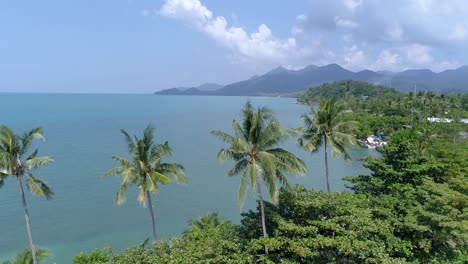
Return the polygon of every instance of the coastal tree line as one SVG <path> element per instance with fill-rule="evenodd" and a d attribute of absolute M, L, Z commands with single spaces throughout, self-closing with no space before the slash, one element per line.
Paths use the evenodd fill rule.
<path fill-rule="evenodd" d="M 235 166 L 226 173 L 229 177 L 240 175 L 238 202 L 240 209 L 248 188 L 256 193 L 259 204 L 257 211 L 244 212 L 241 225 L 234 225 L 215 215 L 209 215 L 191 223 L 189 229 L 179 238 L 166 242 L 157 240 L 151 194 L 157 194 L 161 185 L 176 182 L 187 183 L 182 164 L 163 161 L 172 154 L 168 141 L 158 145 L 154 140 L 154 128 L 148 125 L 141 138 L 121 130 L 131 159 L 113 156 L 118 166 L 108 171 L 104 176 L 121 176 L 121 183 L 116 194 L 116 204 L 124 203 L 126 189 L 135 184 L 140 190 L 137 200 L 148 207 L 151 220 L 153 244 L 144 243 L 119 254 L 110 249 L 93 251 L 88 255 L 82 253 L 74 259 L 74 263 L 131 263 L 132 258 L 141 258 L 140 263 L 180 263 L 189 261 L 193 263 L 251 263 L 259 261 L 277 263 L 337 262 L 342 263 L 392 263 L 466 260 L 467 224 L 466 148 L 450 145 L 450 138 L 467 127 L 454 121 L 450 132 L 439 124 L 431 124 L 426 121 L 414 122 L 410 130 L 394 130 L 389 132 L 392 136 L 389 145 L 383 149 L 383 158 L 370 158 L 364 165 L 372 171 L 371 175 L 347 177 L 353 192 L 331 193 L 329 182 L 328 149 L 335 156 L 350 157 L 346 149 L 357 145 L 356 134 L 370 127 L 369 123 L 358 121 L 375 116 L 374 112 L 368 111 L 374 103 L 374 97 L 357 99 L 349 85 L 341 85 L 345 96 L 322 101 L 319 108 L 311 106 L 311 115 L 303 115 L 303 127 L 295 129 L 283 129 L 271 110 L 265 107 L 256 108 L 248 101 L 243 108 L 241 120 L 232 120 L 233 134 L 217 131 L 210 132 L 226 144 L 218 153 L 219 160 L 232 160 Z M 33 194 L 52 198 L 53 192 L 44 180 L 32 174 L 34 170 L 52 161 L 50 157 L 37 157 L 38 151 L 28 152 L 33 140 L 43 138 L 43 130 L 39 127 L 19 136 L 6 126 L 0 126 L 0 185 L 6 177 L 16 177 L 24 210 L 30 249 L 18 257 L 30 255 L 29 263 L 38 263 L 23 187 L 23 180 Z M 291 175 L 306 175 L 305 162 L 280 146 L 288 137 L 298 137 L 298 145 L 307 151 L 314 152 L 323 147 L 326 169 L 327 193 L 308 190 L 300 186 L 290 187 L 287 177 Z M 413 122 L 415 110 L 402 111 L 402 117 Z M 207 255 L 194 249 L 205 243 L 211 246 Z M 444 110 L 457 107 L 459 115 L 463 115 L 463 106 L 455 103 Z M 271 202 L 264 200 L 261 185 L 267 190 Z M 458 144 L 468 146 L 466 138 L 458 137 Z M 397 104 L 388 104 L 384 109 L 401 107 Z M 389 113 L 379 112 L 377 116 L 388 117 Z M 415 94 L 409 94 L 403 99 L 414 98 Z"/>

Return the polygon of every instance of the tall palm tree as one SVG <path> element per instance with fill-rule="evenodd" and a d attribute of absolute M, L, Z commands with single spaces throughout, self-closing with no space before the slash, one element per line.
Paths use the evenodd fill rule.
<path fill-rule="evenodd" d="M 350 159 L 350 156 L 345 148 L 348 147 L 357 145 L 357 141 L 355 137 L 355 133 L 357 129 L 358 123 L 355 121 L 344 121 L 343 119 L 347 112 L 343 103 L 335 100 L 327 100 L 321 103 L 318 111 L 311 105 L 311 115 L 304 114 L 302 117 L 304 124 L 302 128 L 302 133 L 298 140 L 298 143 L 305 151 L 317 152 L 322 145 L 324 148 L 324 153 L 326 176 L 327 192 L 330 192 L 328 156 L 328 146 L 331 147 L 333 156 L 337 157 L 343 154 L 345 159 Z"/>
<path fill-rule="evenodd" d="M 128 151 L 132 158 L 131 160 L 116 156 L 111 157 L 120 165 L 108 171 L 104 176 L 111 176 L 113 175 L 120 176 L 122 180 L 121 184 L 116 194 L 116 203 L 120 205 L 125 202 L 125 194 L 128 187 L 135 184 L 139 187 L 140 191 L 137 200 L 144 205 L 148 204 L 152 225 L 152 234 L 155 241 L 157 240 L 154 215 L 151 197 L 151 193 L 158 194 L 160 184 L 165 184 L 173 182 L 171 181 L 186 183 L 187 179 L 184 173 L 184 167 L 178 163 L 167 163 L 163 162 L 163 158 L 170 156 L 172 151 L 167 141 L 163 144 L 154 144 L 154 129 L 150 124 L 145 130 L 141 139 L 134 135 L 132 138 L 123 128 L 121 131 L 127 143 Z"/>
<path fill-rule="evenodd" d="M 23 207 L 33 263 L 37 264 L 37 260 L 36 251 L 33 240 L 29 213 L 25 197 L 23 186 L 23 178 L 25 178 L 26 185 L 29 191 L 33 194 L 46 197 L 48 199 L 52 198 L 53 194 L 51 189 L 44 180 L 33 175 L 32 171 L 45 165 L 53 160 L 49 157 L 37 157 L 38 151 L 37 149 L 28 155 L 28 151 L 34 139 L 43 139 L 43 128 L 35 128 L 21 135 L 15 134 L 9 127 L 2 125 L 0 128 L 0 188 L 4 183 L 4 179 L 9 176 L 16 177 L 18 184 Z"/>
<path fill-rule="evenodd" d="M 227 174 L 228 176 L 241 175 L 241 179 L 238 194 L 238 204 L 240 209 L 242 207 L 247 188 L 250 186 L 257 195 L 260 203 L 260 208 L 263 236 L 267 237 L 265 218 L 264 205 L 261 187 L 262 183 L 266 184 L 271 199 L 275 204 L 278 199 L 278 185 L 289 186 L 286 174 L 304 175 L 306 170 L 305 163 L 293 154 L 277 146 L 287 137 L 287 136 L 274 116 L 271 110 L 265 107 L 254 109 L 249 100 L 242 109 L 243 117 L 240 123 L 236 120 L 232 120 L 232 126 L 234 130 L 234 136 L 218 130 L 213 131 L 210 133 L 229 145 L 227 148 L 221 148 L 217 155 L 220 160 L 231 160 L 235 162 L 234 166 Z M 265 244 L 265 254 L 268 255 L 268 248 Z"/>

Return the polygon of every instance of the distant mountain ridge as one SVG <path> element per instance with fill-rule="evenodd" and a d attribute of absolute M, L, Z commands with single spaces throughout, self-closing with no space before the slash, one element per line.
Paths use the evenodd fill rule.
<path fill-rule="evenodd" d="M 186 95 L 193 95 L 197 93 L 204 92 L 212 92 L 217 90 L 223 87 L 224 86 L 219 84 L 213 83 L 205 83 L 196 87 L 178 87 L 167 89 L 160 91 L 156 92 L 156 94 L 179 95 L 185 94 Z"/>
<path fill-rule="evenodd" d="M 215 84 L 206 84 L 197 87 L 185 88 L 173 88 L 155 92 L 155 94 L 164 95 L 215 95 L 238 96 L 296 96 L 302 93 L 310 87 L 342 80 L 350 80 L 366 82 L 374 84 L 387 86 L 403 92 L 413 91 L 413 89 L 419 90 L 449 93 L 468 93 L 468 66 L 463 66 L 454 70 L 448 70 L 438 73 L 432 71 L 427 69 L 413 70 L 408 70 L 400 72 L 378 71 L 365 70 L 357 72 L 350 71 L 336 64 L 321 66 L 310 65 L 300 70 L 289 70 L 280 66 L 260 76 L 254 76 L 246 80 L 237 82 L 223 86 Z M 209 89 L 205 89 L 208 85 Z"/>

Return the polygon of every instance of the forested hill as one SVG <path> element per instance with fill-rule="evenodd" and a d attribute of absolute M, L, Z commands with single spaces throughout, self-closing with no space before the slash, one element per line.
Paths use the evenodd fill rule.
<path fill-rule="evenodd" d="M 427 69 L 415 70 L 408 70 L 400 72 L 376 71 L 365 70 L 357 72 L 350 71 L 336 64 L 331 64 L 320 67 L 313 64 L 298 70 L 289 70 L 282 67 L 278 67 L 260 76 L 254 76 L 248 79 L 222 86 L 209 87 L 212 89 L 205 90 L 200 87 L 193 87 L 189 89 L 172 88 L 156 92 L 154 94 L 167 95 L 206 95 L 237 96 L 287 96 L 294 97 L 304 92 L 310 87 L 337 81 L 348 80 L 361 81 L 394 88 L 401 92 L 408 92 L 416 90 L 429 91 L 436 93 L 455 94 L 468 92 L 468 66 L 464 66 L 453 70 L 448 70 L 438 73 L 433 72 Z"/>
<path fill-rule="evenodd" d="M 328 99 L 332 98 L 339 99 L 343 99 L 349 96 L 372 97 L 383 97 L 388 98 L 399 94 L 399 92 L 392 88 L 390 88 L 380 85 L 376 85 L 369 83 L 358 81 L 347 80 L 330 83 L 326 83 L 316 86 L 309 88 L 297 101 L 302 102 L 318 101 L 322 99 Z"/>

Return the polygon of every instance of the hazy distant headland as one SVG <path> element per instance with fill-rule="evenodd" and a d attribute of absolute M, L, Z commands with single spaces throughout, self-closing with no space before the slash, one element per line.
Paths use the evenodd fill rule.
<path fill-rule="evenodd" d="M 282 96 L 297 97 L 304 92 L 310 87 L 329 82 L 345 80 L 351 80 L 367 82 L 374 84 L 391 87 L 402 92 L 407 92 L 415 90 L 432 91 L 436 93 L 455 94 L 468 92 L 468 66 L 463 66 L 454 70 L 448 70 L 438 73 L 436 73 L 428 69 L 406 70 L 401 72 L 379 71 L 364 70 L 357 72 L 350 71 L 336 64 L 331 64 L 321 67 L 311 65 L 299 70 L 289 70 L 280 66 L 260 76 L 254 76 L 246 80 L 224 85 L 209 83 L 201 85 L 197 87 L 180 87 L 167 89 L 155 92 L 155 94 L 162 95 L 210 95 L 233 96 Z"/>

